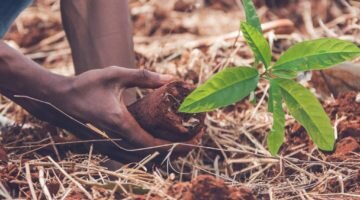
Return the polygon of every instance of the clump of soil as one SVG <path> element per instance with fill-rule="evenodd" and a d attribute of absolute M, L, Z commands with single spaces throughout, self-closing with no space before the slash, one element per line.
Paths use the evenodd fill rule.
<path fill-rule="evenodd" d="M 338 98 L 335 101 L 325 105 L 325 109 L 333 120 L 336 116 L 337 113 L 340 116 L 345 116 L 349 119 L 356 119 L 360 118 L 360 102 L 357 102 L 356 99 L 357 93 L 352 91 L 353 92 L 347 92 L 340 94 Z"/>
<path fill-rule="evenodd" d="M 179 113 L 178 109 L 185 98 L 191 91 L 195 89 L 194 85 L 181 81 L 176 81 L 165 85 L 155 90 L 151 93 L 129 106 L 128 109 L 142 127 L 143 128 L 154 136 L 158 138 L 164 139 L 175 142 L 185 141 L 190 139 L 204 130 L 204 125 L 205 113 L 193 114 Z"/>
<path fill-rule="evenodd" d="M 356 139 L 352 137 L 348 137 L 341 139 L 336 145 L 336 149 L 333 155 L 336 156 L 344 156 L 351 153 L 351 152 L 355 152 L 359 150 L 360 148 L 360 146 Z"/>
<path fill-rule="evenodd" d="M 223 180 L 217 179 L 215 177 L 208 175 L 200 175 L 194 179 L 190 182 L 180 182 L 175 184 L 170 187 L 167 194 L 176 199 L 183 200 L 254 200 L 255 198 L 251 190 L 247 188 L 241 187 L 231 187 L 225 184 Z M 161 198 L 155 195 L 149 198 L 147 195 L 138 195 L 135 199 L 139 200 L 146 199 L 156 200 Z"/>
<path fill-rule="evenodd" d="M 220 180 L 208 175 L 199 176 L 191 182 L 190 189 L 191 194 L 188 195 L 192 197 L 187 200 L 193 199 L 202 200 L 216 200 L 220 199 L 229 200 L 250 200 L 255 199 L 250 189 L 244 188 L 240 188 L 230 187 L 226 185 L 223 180 Z"/>
<path fill-rule="evenodd" d="M 341 94 L 340 94 L 338 98 L 333 102 L 326 105 L 325 108 L 326 112 L 329 114 L 330 118 L 334 121 L 337 119 L 342 119 L 337 126 L 338 136 L 338 140 L 335 151 L 329 158 L 331 160 L 336 160 L 341 161 L 349 158 L 352 154 L 356 152 L 360 152 L 360 103 L 356 101 L 357 92 L 346 92 Z"/>

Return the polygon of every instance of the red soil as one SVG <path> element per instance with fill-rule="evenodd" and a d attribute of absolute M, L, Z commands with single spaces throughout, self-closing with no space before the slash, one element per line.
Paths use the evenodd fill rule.
<path fill-rule="evenodd" d="M 180 81 L 175 81 L 163 86 L 144 97 L 128 107 L 129 110 L 141 126 L 147 131 L 156 137 L 175 142 L 185 141 L 192 138 L 204 130 L 204 121 L 205 115 L 204 113 L 196 114 L 190 114 L 180 113 L 177 111 L 184 98 L 195 88 L 193 85 Z"/>
<path fill-rule="evenodd" d="M 170 187 L 167 194 L 176 199 L 183 200 L 254 200 L 255 198 L 253 195 L 251 190 L 247 188 L 235 187 L 231 187 L 225 184 L 223 180 L 217 179 L 215 177 L 208 175 L 200 175 L 190 182 L 181 182 L 177 183 Z M 161 198 L 155 195 L 149 198 L 147 195 L 139 195 L 134 198 L 137 200 L 149 199 L 152 200 L 160 200 Z"/>

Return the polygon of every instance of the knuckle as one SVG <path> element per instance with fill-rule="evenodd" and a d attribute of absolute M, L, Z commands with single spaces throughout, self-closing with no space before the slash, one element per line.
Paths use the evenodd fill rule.
<path fill-rule="evenodd" d="M 137 75 L 138 73 L 138 78 L 143 79 L 148 79 L 150 76 L 150 72 L 148 70 L 144 69 L 139 69 Z"/>
<path fill-rule="evenodd" d="M 108 66 L 110 67 L 106 67 L 103 71 L 102 79 L 105 81 L 109 81 L 120 80 L 122 80 L 118 78 L 124 73 L 122 67 L 114 66 Z"/>

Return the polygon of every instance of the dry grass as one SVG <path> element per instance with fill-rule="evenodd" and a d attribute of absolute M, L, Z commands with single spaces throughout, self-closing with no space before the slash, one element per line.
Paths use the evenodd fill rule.
<path fill-rule="evenodd" d="M 234 186 L 244 185 L 252 189 L 258 198 L 271 199 L 333 199 L 337 198 L 360 199 L 359 177 L 360 165 L 360 155 L 355 153 L 346 160 L 339 162 L 327 161 L 327 155 L 315 148 L 307 149 L 305 144 L 297 146 L 290 146 L 291 153 L 274 157 L 266 150 L 266 135 L 271 126 L 272 116 L 267 112 L 266 93 L 269 84 L 261 81 L 255 95 L 258 101 L 255 105 L 246 100 L 228 108 L 209 113 L 206 119 L 207 131 L 200 145 L 185 157 L 174 159 L 170 153 L 161 166 L 151 169 L 146 169 L 145 164 L 155 157 L 156 153 L 145 158 L 142 162 L 122 165 L 116 172 L 100 165 L 108 159 L 104 156 L 93 153 L 93 148 L 88 149 L 88 153 L 80 154 L 75 151 L 63 153 L 65 146 L 76 146 L 80 142 L 59 142 L 54 136 L 72 137 L 67 131 L 57 130 L 48 131 L 44 124 L 30 118 L 21 108 L 0 96 L 0 115 L 15 122 L 16 126 L 2 130 L 3 144 L 10 156 L 7 177 L 14 188 L 6 188 L 0 180 L 0 198 L 63 199 L 74 197 L 93 199 L 116 199 L 122 197 L 131 199 L 133 194 L 145 194 L 144 198 L 150 198 L 153 193 L 164 199 L 172 199 L 167 193 L 167 189 L 175 181 L 187 181 L 200 174 L 211 174 L 222 179 Z M 212 6 L 198 5 L 192 13 L 168 12 L 154 33 L 149 35 L 148 26 L 154 25 L 154 12 L 160 13 L 167 5 L 171 6 L 173 1 L 138 1 L 132 0 L 130 4 L 135 24 L 135 47 L 140 67 L 160 72 L 173 74 L 190 79 L 192 73 L 198 75 L 200 84 L 217 71 L 229 66 L 249 65 L 253 62 L 250 51 L 237 31 L 238 21 L 242 15 L 239 8 L 227 9 L 225 14 Z M 360 4 L 355 1 L 307 1 L 297 2 L 295 11 L 290 5 L 287 9 L 270 10 L 265 6 L 261 6 L 258 11 L 266 29 L 266 35 L 277 58 L 290 44 L 310 38 L 325 37 L 335 37 L 352 41 L 360 45 Z M 73 73 L 70 52 L 64 33 L 60 28 L 59 1 L 51 0 L 38 1 L 37 5 L 26 10 L 17 21 L 7 39 L 9 43 L 54 72 L 68 75 Z M 32 44 L 17 45 L 27 38 L 31 27 L 35 22 L 48 25 L 52 31 L 30 34 L 41 35 L 40 40 Z M 294 27 L 286 20 L 281 20 L 279 16 L 289 14 L 289 18 L 298 20 Z M 287 124 L 289 128 L 295 121 L 287 115 Z M 285 31 L 276 32 L 278 27 L 283 27 Z M 169 30 L 168 24 L 174 24 L 173 30 Z M 59 188 L 57 192 L 53 193 L 54 187 Z M 6 167 L 0 164 L 0 169 Z M 179 28 L 186 29 L 180 32 Z"/>

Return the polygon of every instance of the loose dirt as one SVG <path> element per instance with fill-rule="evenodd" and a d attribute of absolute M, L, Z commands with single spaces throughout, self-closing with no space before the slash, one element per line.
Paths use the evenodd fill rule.
<path fill-rule="evenodd" d="M 360 148 L 360 103 L 356 102 L 357 92 L 344 92 L 338 96 L 335 100 L 329 103 L 324 104 L 324 109 L 328 114 L 334 125 L 336 124 L 337 132 L 337 137 L 338 137 L 335 148 L 333 152 L 328 153 L 328 159 L 333 160 L 344 160 L 348 158 L 348 156 L 354 153 L 359 152 Z M 292 152 L 294 148 L 300 145 L 305 144 L 305 149 L 309 151 L 314 148 L 314 145 L 303 127 L 297 123 L 296 123 L 287 128 L 289 133 L 287 136 L 286 142 L 283 147 L 283 153 L 286 154 Z"/>
<path fill-rule="evenodd" d="M 180 182 L 173 185 L 168 189 L 168 195 L 176 199 L 181 200 L 256 200 L 250 189 L 243 187 L 236 187 L 228 186 L 223 180 L 217 179 L 215 177 L 207 175 L 200 175 L 190 182 Z M 145 196 L 137 196 L 135 199 L 139 200 L 148 199 L 145 194 Z M 154 200 L 159 200 L 162 198 L 156 197 L 158 196 L 154 196 L 149 199 Z"/>

